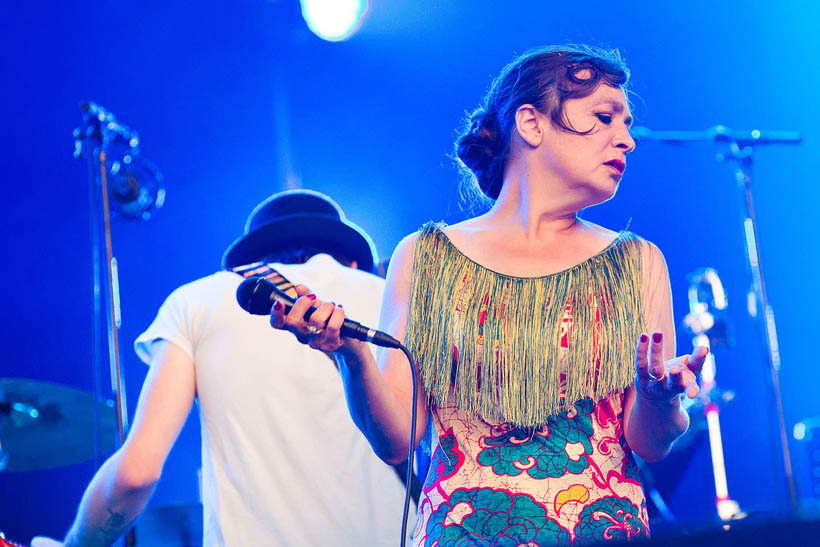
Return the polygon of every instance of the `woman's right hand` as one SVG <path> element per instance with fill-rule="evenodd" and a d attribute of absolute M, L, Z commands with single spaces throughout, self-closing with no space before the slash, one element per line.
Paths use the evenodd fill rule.
<path fill-rule="evenodd" d="M 271 309 L 270 322 L 271 326 L 280 330 L 287 330 L 293 333 L 299 341 L 306 344 L 315 349 L 327 352 L 334 352 L 344 347 L 350 350 L 355 350 L 357 344 L 365 344 L 361 341 L 341 337 L 340 330 L 345 318 L 345 314 L 341 304 L 319 301 L 306 285 L 297 285 L 295 288 L 298 298 L 289 312 L 285 314 L 285 306 L 277 300 Z M 305 316 L 311 307 L 315 308 L 309 319 L 305 320 Z"/>

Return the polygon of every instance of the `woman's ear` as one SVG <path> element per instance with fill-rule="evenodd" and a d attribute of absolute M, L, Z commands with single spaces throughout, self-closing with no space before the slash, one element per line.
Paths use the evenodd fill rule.
<path fill-rule="evenodd" d="M 528 144 L 533 147 L 539 146 L 544 138 L 543 129 L 544 118 L 536 108 L 528 103 L 520 106 L 516 112 L 515 117 L 516 130 L 522 139 Z"/>

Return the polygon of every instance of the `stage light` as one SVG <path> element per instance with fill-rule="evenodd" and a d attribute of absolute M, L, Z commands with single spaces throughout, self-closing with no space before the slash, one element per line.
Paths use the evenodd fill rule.
<path fill-rule="evenodd" d="M 342 41 L 347 39 L 355 33 L 361 25 L 364 16 L 368 8 L 368 0 L 301 0 L 302 14 L 309 28 L 319 37 L 328 41 Z"/>

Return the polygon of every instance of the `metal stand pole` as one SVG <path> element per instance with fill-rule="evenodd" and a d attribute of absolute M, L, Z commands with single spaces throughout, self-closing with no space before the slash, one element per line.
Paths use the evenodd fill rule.
<path fill-rule="evenodd" d="M 110 144 L 112 137 L 108 135 L 104 123 L 95 116 L 87 114 L 84 128 L 74 133 L 78 140 L 75 155 L 82 155 L 87 159 L 89 172 L 89 196 L 91 221 L 94 315 L 93 335 L 94 375 L 95 390 L 102 391 L 99 385 L 100 371 L 102 367 L 100 327 L 103 321 L 101 308 L 105 307 L 108 338 L 108 343 L 112 390 L 116 400 L 118 423 L 118 437 L 120 446 L 124 440 L 128 425 L 127 407 L 121 371 L 118 338 L 118 331 L 120 324 L 119 298 L 116 259 L 113 255 L 110 224 L 106 157 L 106 149 Z M 107 299 L 102 298 L 101 251 L 100 246 L 104 239 L 105 249 Z"/>
<path fill-rule="evenodd" d="M 93 269 L 94 325 L 93 329 L 94 381 L 99 405 L 101 398 L 100 373 L 102 365 L 100 350 L 101 341 L 100 330 L 102 320 L 102 280 L 100 264 L 100 231 L 102 223 L 105 250 L 108 297 L 105 301 L 111 381 L 117 412 L 119 446 L 123 444 L 128 426 L 128 418 L 125 386 L 121 372 L 118 332 L 121 323 L 116 259 L 113 254 L 111 234 L 107 162 L 107 150 L 114 139 L 123 138 L 134 148 L 138 142 L 136 134 L 115 122 L 112 115 L 93 103 L 85 103 L 81 106 L 85 114 L 83 127 L 75 132 L 75 156 L 84 156 L 88 160 L 90 193 Z M 135 534 L 133 528 L 126 533 L 124 542 L 127 547 L 135 546 Z M 101 458 L 99 444 L 95 449 L 95 458 Z M 100 423 L 95 413 L 96 427 Z M 98 200 L 98 187 L 101 196 Z"/>
<path fill-rule="evenodd" d="M 754 152 L 751 146 L 740 147 L 736 140 L 728 140 L 729 149 L 736 164 L 735 177 L 744 194 L 745 217 L 743 222 L 747 257 L 752 275 L 753 289 L 756 305 L 748 311 L 758 319 L 762 310 L 762 327 L 775 405 L 777 425 L 781 448 L 781 454 L 791 515 L 798 516 L 798 496 L 794 480 L 779 378 L 779 372 L 781 364 L 773 310 L 768 301 L 759 247 L 757 225 L 752 192 L 752 173 Z"/>
<path fill-rule="evenodd" d="M 107 159 L 105 149 L 100 149 L 98 155 L 98 161 L 100 176 L 103 213 L 107 282 L 108 292 L 107 323 L 109 350 L 109 356 L 112 390 L 115 396 L 118 424 L 118 429 L 120 445 L 125 441 L 125 432 L 128 428 L 128 414 L 124 380 L 122 378 L 118 334 L 121 323 L 117 262 L 113 255 L 111 233 L 109 199 L 106 165 Z"/>
<path fill-rule="evenodd" d="M 101 420 L 102 412 L 101 406 L 104 399 L 102 389 L 101 371 L 102 367 L 101 342 L 101 285 L 98 218 L 98 201 L 96 179 L 96 169 L 93 148 L 87 145 L 93 137 L 94 127 L 87 127 L 86 132 L 92 133 L 85 135 L 78 129 L 75 133 L 75 157 L 85 157 L 88 169 L 89 209 L 90 215 L 90 237 L 92 256 L 92 296 L 93 306 L 92 329 L 92 373 L 94 400 L 94 468 L 98 469 L 103 463 L 102 456 Z"/>

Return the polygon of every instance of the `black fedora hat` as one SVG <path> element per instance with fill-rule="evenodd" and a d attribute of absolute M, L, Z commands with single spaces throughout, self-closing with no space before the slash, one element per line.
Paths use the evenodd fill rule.
<path fill-rule="evenodd" d="M 363 229 L 348 220 L 339 206 L 326 195 L 310 190 L 299 189 L 277 193 L 259 204 L 249 215 L 243 235 L 231 244 L 223 255 L 222 268 L 232 268 L 258 261 L 281 248 L 305 245 L 330 254 L 337 253 L 357 262 L 357 268 L 370 272 L 377 261 L 376 250 L 372 240 Z"/>

